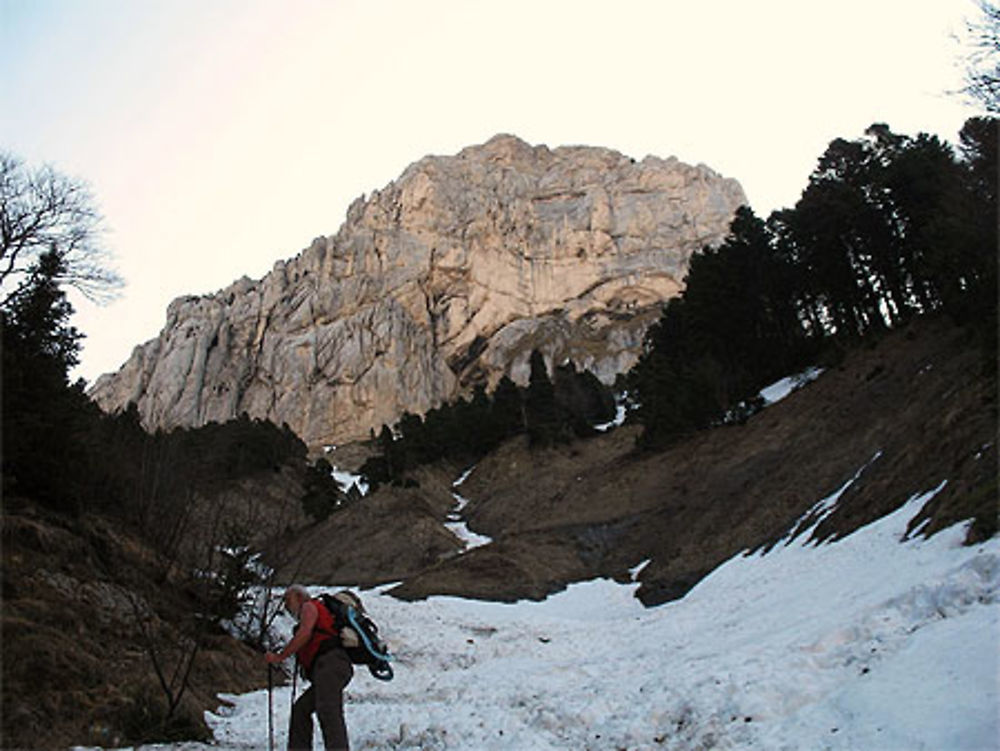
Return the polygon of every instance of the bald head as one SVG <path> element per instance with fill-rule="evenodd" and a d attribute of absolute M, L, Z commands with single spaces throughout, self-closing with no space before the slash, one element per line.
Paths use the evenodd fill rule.
<path fill-rule="evenodd" d="M 309 592 L 303 585 L 293 584 L 286 589 L 283 597 L 286 610 L 296 617 L 298 617 L 302 604 L 311 599 Z"/>

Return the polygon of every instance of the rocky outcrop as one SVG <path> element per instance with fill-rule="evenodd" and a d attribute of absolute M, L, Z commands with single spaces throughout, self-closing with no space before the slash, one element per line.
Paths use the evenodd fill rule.
<path fill-rule="evenodd" d="M 109 412 L 135 402 L 147 427 L 195 426 L 245 413 L 288 425 L 312 446 L 360 438 L 406 411 L 421 413 L 477 383 L 495 384 L 505 373 L 525 384 L 531 350 L 540 348 L 550 364 L 571 361 L 609 383 L 636 361 L 646 327 L 658 316 L 661 304 L 681 290 L 691 254 L 724 238 L 734 211 L 747 201 L 739 184 L 706 168 L 650 156 L 638 163 L 610 149 L 533 146 L 505 134 L 451 157 L 427 157 L 410 166 L 395 182 L 354 203 L 336 236 L 318 238 L 295 258 L 280 262 L 259 282 L 245 278 L 212 295 L 174 300 L 161 336 L 136 348 L 119 372 L 98 379 L 92 397 Z"/>

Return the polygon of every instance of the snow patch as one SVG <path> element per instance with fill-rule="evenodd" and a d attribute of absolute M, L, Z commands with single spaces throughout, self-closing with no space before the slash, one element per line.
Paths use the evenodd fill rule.
<path fill-rule="evenodd" d="M 592 426 L 596 430 L 602 432 L 606 432 L 611 429 L 622 425 L 626 419 L 627 413 L 627 408 L 623 399 L 616 399 L 616 416 L 610 421 Z"/>
<path fill-rule="evenodd" d="M 363 475 L 356 474 L 342 470 L 336 467 L 332 467 L 331 474 L 344 493 L 349 492 L 352 487 L 355 487 L 361 496 L 365 496 L 369 490 L 369 486 Z"/>
<path fill-rule="evenodd" d="M 642 571 L 651 563 L 651 559 L 646 559 L 637 565 L 629 570 L 630 576 L 630 580 L 634 582 L 637 581 Z"/>
<path fill-rule="evenodd" d="M 761 390 L 760 395 L 766 405 L 771 405 L 783 399 L 796 390 L 818 378 L 824 370 L 818 367 L 810 367 L 800 373 L 782 379 Z"/>
<path fill-rule="evenodd" d="M 444 526 L 463 543 L 462 553 L 474 548 L 483 546 L 492 543 L 492 538 L 471 531 L 462 517 L 462 512 L 470 500 L 453 491 L 452 496 L 455 501 L 455 505 L 449 514 L 449 519 Z M 457 487 L 464 483 L 475 467 L 473 466 L 466 470 L 452 483 L 452 487 Z"/>

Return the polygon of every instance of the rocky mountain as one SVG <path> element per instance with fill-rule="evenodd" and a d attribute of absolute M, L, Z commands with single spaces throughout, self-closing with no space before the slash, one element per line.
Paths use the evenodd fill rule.
<path fill-rule="evenodd" d="M 549 364 L 571 362 L 610 383 L 636 361 L 646 327 L 658 317 L 661 304 L 681 290 L 691 254 L 723 240 L 735 210 L 747 202 L 740 185 L 704 167 L 648 156 L 640 162 L 602 148 L 532 146 L 513 136 L 502 135 L 452 156 L 430 156 L 413 164 L 385 188 L 353 203 L 337 235 L 318 238 L 294 259 L 280 262 L 259 282 L 244 278 L 215 294 L 174 300 L 160 336 L 138 347 L 118 372 L 100 377 L 91 393 L 107 412 L 135 403 L 147 428 L 195 426 L 240 415 L 286 423 L 312 447 L 366 437 L 372 427 L 394 422 L 404 411 L 421 413 L 481 382 L 492 387 L 505 374 L 526 384 L 531 350 L 541 349 Z"/>

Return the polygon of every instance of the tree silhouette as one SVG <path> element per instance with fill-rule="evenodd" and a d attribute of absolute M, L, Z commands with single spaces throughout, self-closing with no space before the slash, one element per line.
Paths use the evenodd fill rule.
<path fill-rule="evenodd" d="M 534 350 L 530 357 L 530 378 L 525 400 L 526 427 L 530 446 L 540 448 L 552 445 L 562 438 L 560 412 L 556 401 L 554 387 L 549 378 L 544 357 L 540 351 Z"/>
<path fill-rule="evenodd" d="M 521 391 L 507 375 L 502 377 L 492 395 L 491 414 L 497 443 L 509 437 L 525 431 L 526 427 L 526 419 L 523 395 Z"/>
<path fill-rule="evenodd" d="M 44 253 L 37 259 L 35 271 L 17 296 L 8 298 L 0 309 L 0 336 L 2 340 L 3 388 L 2 393 L 4 446 L 2 464 L 4 495 L 24 494 L 65 510 L 78 510 L 83 502 L 77 468 L 85 462 L 86 443 L 80 436 L 88 417 L 96 417 L 96 411 L 84 394 L 82 384 L 70 387 L 67 380 L 68 370 L 77 363 L 81 334 L 68 323 L 73 311 L 58 283 L 65 262 L 55 253 Z"/>
<path fill-rule="evenodd" d="M 905 322 L 916 315 L 941 310 L 980 332 L 988 365 L 996 370 L 997 131 L 995 118 L 967 121 L 961 136 L 961 160 L 949 145 L 930 135 L 904 136 L 893 133 L 886 125 L 874 124 L 857 140 L 836 139 L 826 148 L 795 207 L 773 213 L 764 224 L 747 208 L 738 210 L 724 244 L 693 256 L 682 297 L 669 301 L 659 322 L 648 331 L 643 355 L 626 380 L 644 430 L 641 444 L 655 447 L 742 413 L 762 386 L 806 363 L 829 338 L 851 341 Z"/>
<path fill-rule="evenodd" d="M 88 187 L 82 182 L 65 176 L 48 167 L 29 169 L 19 158 L 0 151 L 0 307 L 6 307 L 13 299 L 32 289 L 38 276 L 46 273 L 40 266 L 40 259 L 48 253 L 59 260 L 56 276 L 51 279 L 58 285 L 75 288 L 90 300 L 104 301 L 114 296 L 122 282 L 111 267 L 109 254 L 101 241 L 101 218 Z"/>

